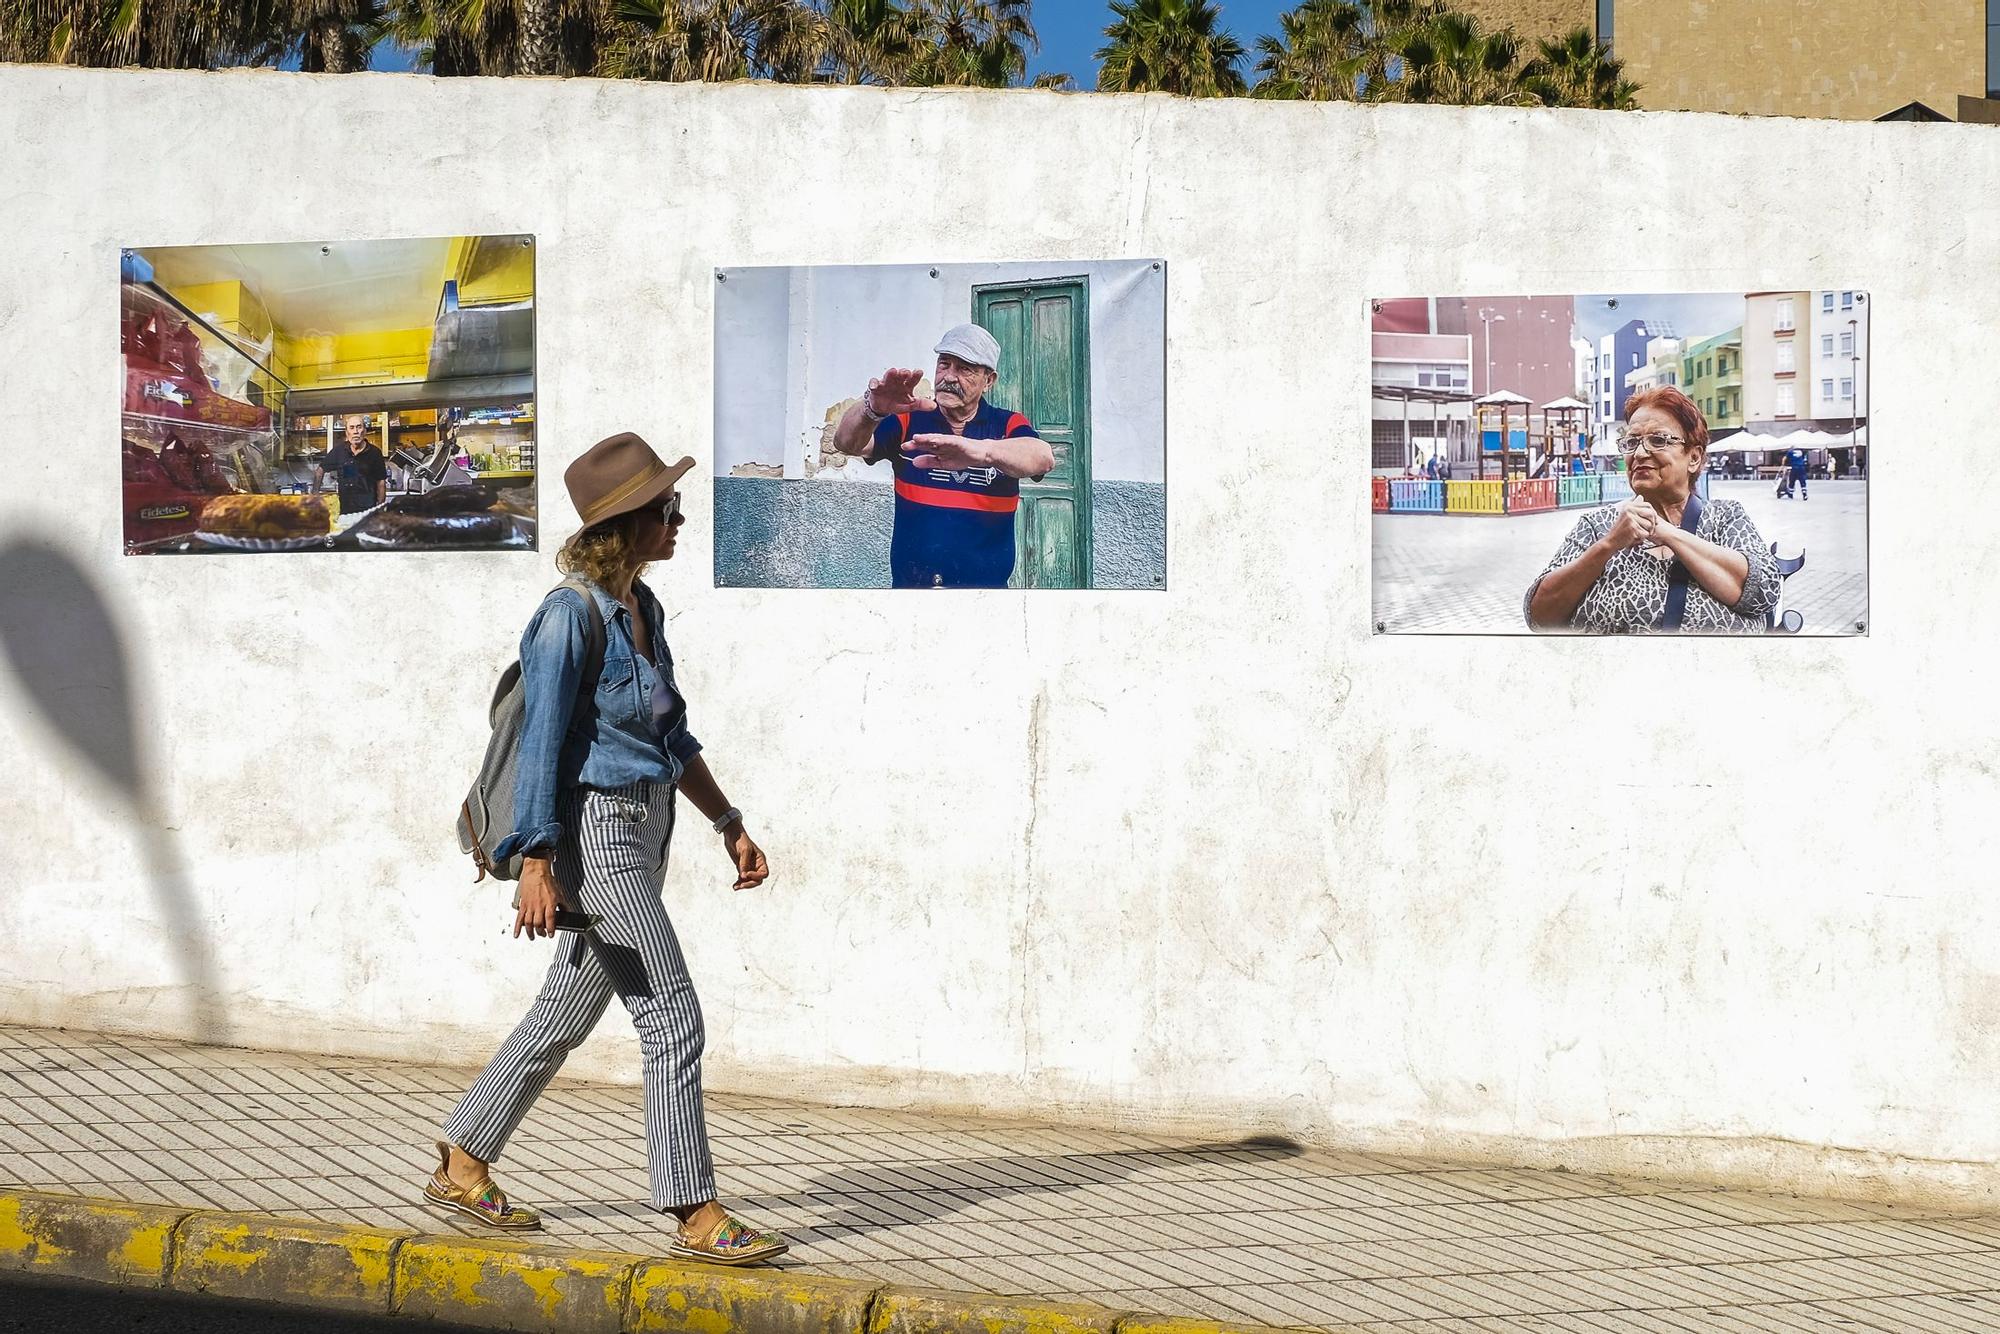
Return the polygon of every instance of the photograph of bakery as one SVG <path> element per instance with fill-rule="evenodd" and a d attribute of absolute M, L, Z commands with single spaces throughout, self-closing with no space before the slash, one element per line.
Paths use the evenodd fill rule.
<path fill-rule="evenodd" d="M 122 451 L 125 549 L 130 554 L 352 550 L 531 549 L 536 545 L 533 238 L 505 235 L 399 240 L 131 248 L 121 256 Z"/>

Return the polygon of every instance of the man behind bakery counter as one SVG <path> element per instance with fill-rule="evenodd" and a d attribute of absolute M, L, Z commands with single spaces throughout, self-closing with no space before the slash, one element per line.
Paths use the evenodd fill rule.
<path fill-rule="evenodd" d="M 349 415 L 344 422 L 345 438 L 333 446 L 316 464 L 319 470 L 314 483 L 313 494 L 320 494 L 328 473 L 337 473 L 341 514 L 355 514 L 384 503 L 387 497 L 387 469 L 385 455 L 368 439 L 368 418 L 364 415 Z"/>

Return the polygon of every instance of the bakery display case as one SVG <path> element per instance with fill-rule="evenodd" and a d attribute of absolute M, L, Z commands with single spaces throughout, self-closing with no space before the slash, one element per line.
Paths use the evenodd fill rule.
<path fill-rule="evenodd" d="M 121 284 L 121 343 L 124 377 L 121 411 L 121 461 L 125 501 L 124 527 L 127 550 L 144 549 L 195 533 L 210 501 L 233 493 L 270 491 L 288 388 L 254 353 L 211 326 L 160 287 L 129 276 Z"/>

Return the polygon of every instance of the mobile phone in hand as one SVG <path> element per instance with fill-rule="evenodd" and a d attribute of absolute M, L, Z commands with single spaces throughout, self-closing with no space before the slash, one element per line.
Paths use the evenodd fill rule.
<path fill-rule="evenodd" d="M 577 912 L 562 908 L 558 908 L 555 913 L 554 926 L 557 931 L 587 931 L 593 928 L 603 920 L 601 915 Z"/>

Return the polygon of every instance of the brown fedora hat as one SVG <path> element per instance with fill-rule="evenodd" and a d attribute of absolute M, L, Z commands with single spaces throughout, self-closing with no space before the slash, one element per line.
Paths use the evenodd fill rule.
<path fill-rule="evenodd" d="M 664 462 L 642 438 L 633 432 L 622 432 L 596 443 L 565 470 L 564 482 L 582 523 L 587 527 L 621 514 L 643 509 L 669 493 L 694 464 L 692 457 L 684 457 L 670 465 Z"/>

